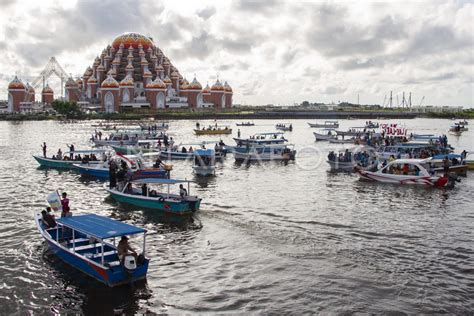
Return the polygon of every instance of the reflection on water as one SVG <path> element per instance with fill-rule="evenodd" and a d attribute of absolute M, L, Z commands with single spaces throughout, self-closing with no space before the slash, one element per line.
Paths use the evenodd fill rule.
<path fill-rule="evenodd" d="M 0 179 L 4 185 L 0 187 L 2 214 L 0 218 L 0 274 L 0 314 L 73 312 L 89 314 L 186 313 L 343 313 L 435 313 L 468 314 L 473 309 L 474 223 L 474 182 L 471 174 L 452 190 L 380 184 L 360 180 L 353 173 L 331 173 L 325 161 L 328 151 L 346 148 L 340 145 L 314 142 L 313 130 L 303 121 L 293 120 L 294 131 L 285 135 L 298 151 L 296 162 L 235 163 L 230 154 L 222 163 L 217 163 L 215 176 L 201 177 L 192 173 L 192 161 L 173 161 L 172 177 L 193 180 L 191 192 L 203 198 L 202 209 L 192 216 L 180 217 L 117 203 L 103 190 L 103 182 L 73 172 L 39 168 L 31 155 L 41 152 L 40 143 L 46 141 L 51 152 L 73 142 L 78 149 L 89 148 L 87 140 L 94 129 L 88 121 L 62 125 L 55 122 L 0 122 Z M 32 215 L 44 208 L 46 194 L 57 189 L 68 192 L 73 213 L 92 212 L 141 226 L 148 230 L 147 252 L 151 259 L 147 281 L 114 289 L 109 289 L 63 263 L 48 251 L 35 228 Z M 403 123 L 421 133 L 445 133 L 452 121 L 417 119 Z M 198 139 L 191 133 L 196 122 L 172 121 L 171 132 L 178 142 L 189 143 Z M 240 127 L 242 137 L 257 132 L 271 131 L 277 122 L 256 120 L 254 127 Z M 449 141 L 458 149 L 474 150 L 471 131 Z M 363 121 L 341 121 L 341 130 L 360 125 Z M 232 136 L 222 136 L 224 143 L 233 144 Z M 138 248 L 138 241 L 131 241 Z"/>

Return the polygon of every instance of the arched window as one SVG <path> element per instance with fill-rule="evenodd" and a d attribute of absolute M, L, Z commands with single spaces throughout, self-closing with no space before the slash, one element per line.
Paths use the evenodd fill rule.
<path fill-rule="evenodd" d="M 11 93 L 9 93 L 8 96 L 8 112 L 13 112 L 13 97 Z"/>
<path fill-rule="evenodd" d="M 165 106 L 165 97 L 163 93 L 161 92 L 159 92 L 156 97 L 156 104 L 157 108 L 164 108 Z"/>
<path fill-rule="evenodd" d="M 128 89 L 124 89 L 123 97 L 122 98 L 122 102 L 130 102 L 130 94 Z"/>
<path fill-rule="evenodd" d="M 114 104 L 114 97 L 113 95 L 110 91 L 106 93 L 104 100 L 105 105 L 105 109 L 106 113 L 111 113 L 115 111 Z"/>

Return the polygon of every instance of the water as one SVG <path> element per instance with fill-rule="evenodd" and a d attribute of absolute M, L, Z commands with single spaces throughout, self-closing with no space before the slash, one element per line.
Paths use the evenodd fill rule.
<path fill-rule="evenodd" d="M 330 173 L 324 160 L 329 150 L 343 146 L 313 142 L 312 131 L 303 120 L 294 120 L 294 132 L 286 134 L 299 152 L 296 163 L 283 164 L 270 162 L 259 165 L 237 165 L 230 156 L 217 169 L 216 176 L 203 181 L 193 176 L 190 162 L 174 161 L 174 177 L 197 180 L 191 191 L 203 198 L 202 210 L 190 220 L 183 222 L 154 212 L 118 205 L 109 198 L 98 181 L 83 179 L 75 172 L 39 169 L 31 155 L 41 153 L 40 143 L 47 141 L 50 152 L 73 142 L 78 149 L 87 148 L 87 140 L 94 129 L 89 121 L 63 125 L 56 122 L 0 122 L 0 202 L 2 214 L 0 218 L 0 314 L 79 312 L 90 314 L 230 312 L 296 314 L 317 312 L 328 313 L 358 312 L 369 313 L 437 313 L 466 314 L 474 311 L 474 184 L 472 172 L 453 190 L 393 186 L 360 181 L 355 174 Z M 58 188 L 68 192 L 73 212 L 93 212 L 145 227 L 150 233 L 147 239 L 148 253 L 151 260 L 147 281 L 134 286 L 109 289 L 61 262 L 48 251 L 35 227 L 32 215 L 44 207 L 46 194 Z M 402 122 L 419 133 L 445 133 L 452 121 L 417 119 Z M 172 121 L 170 130 L 177 141 L 188 142 L 209 137 L 192 136 L 193 121 Z M 474 150 L 472 126 L 460 137 L 449 136 L 450 143 L 458 149 Z M 252 132 L 272 131 L 275 121 L 255 120 L 255 127 L 240 127 L 243 137 Z M 363 124 L 361 120 L 342 121 L 342 129 Z M 231 145 L 231 136 L 222 139 Z"/>

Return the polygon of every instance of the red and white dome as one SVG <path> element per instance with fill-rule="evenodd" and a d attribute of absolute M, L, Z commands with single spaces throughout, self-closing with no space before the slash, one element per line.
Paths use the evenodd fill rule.
<path fill-rule="evenodd" d="M 171 85 L 172 83 L 171 79 L 167 76 L 163 79 L 163 82 L 167 85 Z"/>
<path fill-rule="evenodd" d="M 65 88 L 78 88 L 78 85 L 75 80 L 71 77 L 69 77 L 65 84 Z"/>
<path fill-rule="evenodd" d="M 220 82 L 218 78 L 216 82 L 211 88 L 211 91 L 224 91 L 225 89 L 221 82 Z"/>
<path fill-rule="evenodd" d="M 153 81 L 146 85 L 146 88 L 149 89 L 166 89 L 166 84 L 157 76 Z"/>
<path fill-rule="evenodd" d="M 202 91 L 203 94 L 210 94 L 210 90 L 211 90 L 208 84 L 206 86 Z"/>
<path fill-rule="evenodd" d="M 134 81 L 132 76 L 128 75 L 127 75 L 121 80 L 120 85 L 122 87 L 133 87 L 134 85 Z"/>
<path fill-rule="evenodd" d="M 92 75 L 88 80 L 87 83 L 90 84 L 97 84 L 98 81 L 97 81 L 96 77 Z"/>
<path fill-rule="evenodd" d="M 26 88 L 25 84 L 21 81 L 19 80 L 17 76 L 15 76 L 15 77 L 10 83 L 8 87 L 8 89 L 26 89 Z"/>
<path fill-rule="evenodd" d="M 102 88 L 117 88 L 119 87 L 119 83 L 109 74 L 106 79 L 102 82 L 101 87 Z"/>
<path fill-rule="evenodd" d="M 188 89 L 197 90 L 201 90 L 202 88 L 201 84 L 197 81 L 196 77 L 194 77 L 193 81 L 189 84 Z"/>
<path fill-rule="evenodd" d="M 112 43 L 112 47 L 116 48 L 117 49 L 119 48 L 121 44 L 123 44 L 127 47 L 139 48 L 140 44 L 144 49 L 148 49 L 149 47 L 153 47 L 154 45 L 151 39 L 141 34 L 132 32 L 127 32 L 129 33 L 124 33 L 120 35 L 116 38 L 114 40 Z"/>

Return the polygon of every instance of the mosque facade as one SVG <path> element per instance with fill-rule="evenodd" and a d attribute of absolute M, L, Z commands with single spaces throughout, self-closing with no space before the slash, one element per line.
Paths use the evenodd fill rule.
<path fill-rule="evenodd" d="M 206 85 L 204 89 L 196 77 L 190 82 L 183 76 L 161 49 L 156 46 L 151 38 L 137 33 L 124 33 L 113 40 L 101 53 L 85 71 L 82 77 L 75 80 L 71 77 L 66 80 L 65 87 L 65 101 L 85 103 L 98 106 L 103 112 L 119 112 L 126 108 L 149 108 L 157 111 L 169 108 L 189 108 L 196 109 L 208 107 L 215 108 L 231 108 L 233 91 L 227 81 L 221 82 L 218 78 L 212 86 Z M 8 111 L 13 112 L 19 112 L 22 106 L 35 101 L 35 92 L 32 86 L 23 82 L 16 77 L 8 86 Z M 51 103 L 54 98 L 54 91 L 47 85 L 43 88 L 41 101 L 46 104 Z"/>

